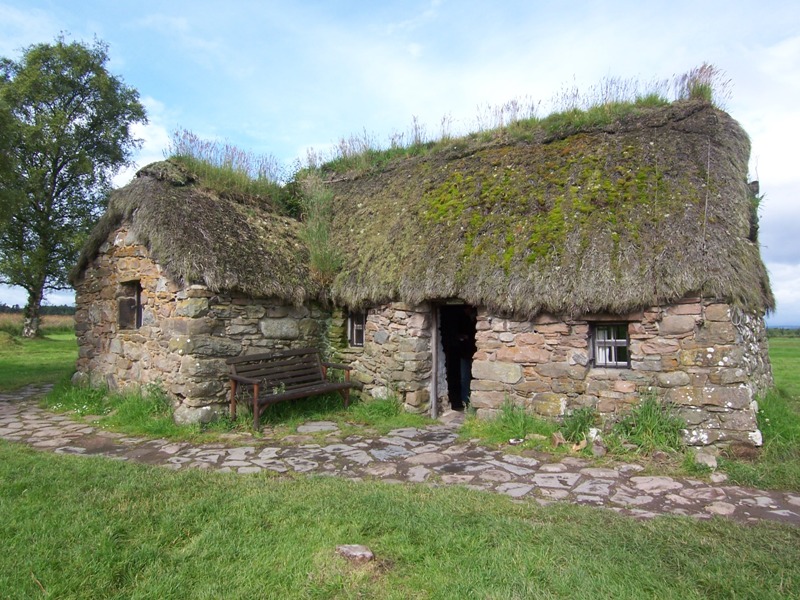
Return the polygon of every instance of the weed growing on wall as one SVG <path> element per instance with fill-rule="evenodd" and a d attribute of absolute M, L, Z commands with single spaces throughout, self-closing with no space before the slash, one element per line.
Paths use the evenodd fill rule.
<path fill-rule="evenodd" d="M 311 268 L 322 283 L 327 285 L 341 268 L 342 260 L 340 254 L 333 246 L 330 239 L 330 225 L 332 217 L 332 208 L 333 194 L 325 185 L 318 172 L 308 171 L 300 182 L 301 194 L 302 222 L 301 236 L 308 249 Z"/>

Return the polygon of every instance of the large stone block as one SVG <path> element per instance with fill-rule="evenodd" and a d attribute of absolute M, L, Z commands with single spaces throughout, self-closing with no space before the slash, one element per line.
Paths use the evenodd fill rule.
<path fill-rule="evenodd" d="M 696 337 L 697 341 L 702 344 L 731 344 L 736 342 L 737 334 L 736 330 L 732 323 L 728 322 L 723 322 L 707 321 L 699 330 Z"/>
<path fill-rule="evenodd" d="M 474 361 L 472 367 L 472 376 L 476 379 L 486 379 L 492 381 L 499 381 L 505 383 L 513 384 L 519 382 L 522 378 L 523 372 L 522 367 L 518 364 L 494 361 Z"/>
<path fill-rule="evenodd" d="M 294 340 L 300 338 L 300 328 L 298 319 L 289 317 L 283 318 L 266 318 L 261 320 L 259 324 L 262 335 L 269 339 Z"/>
<path fill-rule="evenodd" d="M 751 410 L 738 410 L 724 413 L 719 413 L 718 416 L 722 428 L 727 429 L 741 431 L 754 431 L 758 429 L 755 412 Z"/>
<path fill-rule="evenodd" d="M 169 345 L 169 351 L 184 355 L 194 354 L 204 356 L 233 356 L 239 354 L 242 348 L 241 342 L 222 337 L 203 335 L 197 336 L 178 336 L 170 340 Z"/>
<path fill-rule="evenodd" d="M 195 318 L 205 316 L 209 311 L 209 305 L 208 298 L 202 297 L 197 297 L 193 298 L 188 298 L 177 302 L 175 313 L 177 317 L 184 317 Z"/>
<path fill-rule="evenodd" d="M 677 340 L 671 339 L 656 338 L 656 339 L 649 340 L 640 344 L 636 343 L 632 343 L 632 351 L 635 353 L 641 352 L 642 354 L 655 355 L 665 355 L 675 353 L 680 350 L 680 345 Z"/>
<path fill-rule="evenodd" d="M 567 377 L 571 377 L 573 371 L 576 367 L 565 362 L 553 362 L 540 364 L 536 368 L 536 372 L 543 377 L 556 378 Z"/>
<path fill-rule="evenodd" d="M 567 404 L 567 397 L 561 394 L 544 392 L 546 393 L 538 393 L 533 396 L 531 403 L 533 410 L 538 414 L 543 416 L 554 417 L 560 416 L 565 413 Z"/>
<path fill-rule="evenodd" d="M 213 320 L 202 318 L 171 318 L 163 320 L 162 327 L 164 334 L 167 339 L 176 335 L 191 336 L 201 334 L 210 333 L 213 328 Z"/>
<path fill-rule="evenodd" d="M 473 391 L 470 396 L 470 405 L 476 409 L 499 409 L 504 402 L 507 395 L 501 392 Z"/>
<path fill-rule="evenodd" d="M 550 360 L 551 353 L 543 348 L 528 346 L 515 346 L 513 347 L 501 347 L 497 352 L 497 360 L 500 361 L 520 363 L 544 363 Z"/>
<path fill-rule="evenodd" d="M 670 388 L 685 386 L 690 385 L 690 376 L 686 373 L 682 371 L 673 371 L 675 372 L 659 373 L 657 376 L 657 380 L 660 386 Z"/>
<path fill-rule="evenodd" d="M 425 313 L 415 313 L 408 319 L 407 324 L 407 328 L 412 329 L 423 330 L 428 328 L 430 324 L 429 314 Z"/>
<path fill-rule="evenodd" d="M 181 360 L 180 373 L 189 376 L 212 377 L 224 377 L 229 371 L 224 359 L 202 359 L 195 356 L 183 356 Z"/>
<path fill-rule="evenodd" d="M 691 333 L 694 329 L 696 322 L 695 317 L 688 315 L 666 315 L 659 324 L 659 332 L 663 335 L 682 335 Z"/>
<path fill-rule="evenodd" d="M 713 407 L 737 410 L 748 408 L 752 399 L 752 395 L 749 389 L 745 387 L 729 387 L 708 385 L 701 388 L 688 386 L 669 389 L 666 395 L 666 399 L 674 404 L 682 406 Z"/>
<path fill-rule="evenodd" d="M 731 319 L 730 307 L 726 304 L 711 304 L 706 307 L 704 316 L 707 321 L 730 321 Z"/>

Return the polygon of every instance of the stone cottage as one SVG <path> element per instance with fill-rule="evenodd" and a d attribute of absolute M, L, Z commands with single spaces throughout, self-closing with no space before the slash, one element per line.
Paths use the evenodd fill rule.
<path fill-rule="evenodd" d="M 325 173 L 334 198 L 330 234 L 343 265 L 331 282 L 321 286 L 311 273 L 296 221 L 250 201 L 215 197 L 170 162 L 153 165 L 114 197 L 74 276 L 78 297 L 79 372 L 94 382 L 162 381 L 189 417 L 202 419 L 224 395 L 224 357 L 260 349 L 315 344 L 351 363 L 369 395 L 397 394 L 410 410 L 436 412 L 470 403 L 480 416 L 490 417 L 507 401 L 556 419 L 581 406 L 591 406 L 611 421 L 648 393 L 673 403 L 687 423 L 686 440 L 699 445 L 736 440 L 759 444 L 756 397 L 771 384 L 763 316 L 774 302 L 758 248 L 755 193 L 747 183 L 748 137 L 733 119 L 705 102 L 677 102 L 665 107 L 637 109 L 623 119 L 595 128 L 504 130 L 487 137 L 469 136 L 425 154 L 357 172 Z"/>

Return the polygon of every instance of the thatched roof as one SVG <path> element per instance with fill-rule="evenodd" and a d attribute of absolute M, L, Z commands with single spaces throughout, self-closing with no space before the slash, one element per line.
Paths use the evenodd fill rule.
<path fill-rule="evenodd" d="M 307 253 L 300 239 L 301 223 L 257 203 L 226 198 L 208 191 L 171 161 L 142 168 L 134 182 L 112 194 L 109 207 L 84 250 L 73 276 L 78 278 L 114 229 L 124 222 L 175 280 L 202 283 L 217 291 L 228 290 L 261 297 L 276 297 L 295 302 L 324 297 L 353 308 L 390 301 L 416 302 L 456 298 L 506 314 L 530 317 L 543 311 L 557 314 L 624 313 L 695 294 L 722 299 L 749 309 L 770 310 L 775 304 L 757 242 L 751 236 L 752 194 L 747 185 L 748 136 L 730 116 L 705 103 L 685 102 L 640 111 L 610 125 L 556 136 L 535 132 L 526 139 L 495 135 L 490 141 L 462 140 L 446 151 L 396 160 L 373 171 L 339 178 L 328 183 L 334 195 L 330 242 L 340 254 L 342 268 L 324 289 L 311 274 Z"/>
<path fill-rule="evenodd" d="M 142 168 L 131 183 L 111 194 L 108 209 L 92 233 L 72 274 L 74 284 L 113 231 L 124 223 L 173 279 L 187 284 L 202 283 L 214 291 L 231 291 L 257 297 L 276 297 L 299 304 L 320 294 L 319 286 L 310 277 L 306 250 L 298 235 L 300 224 L 294 219 L 280 215 L 262 201 L 225 197 L 208 190 L 181 166 L 173 161 L 164 161 Z"/>
<path fill-rule="evenodd" d="M 573 315 L 602 312 L 622 313 L 696 294 L 724 299 L 757 310 L 772 309 L 774 301 L 757 242 L 748 238 L 753 198 L 746 181 L 749 146 L 748 136 L 730 116 L 705 103 L 684 102 L 647 110 L 605 127 L 547 139 L 543 133 L 528 141 L 500 138 L 482 145 L 398 161 L 378 172 L 342 178 L 330 184 L 334 192 L 333 245 L 341 249 L 345 266 L 332 283 L 332 299 L 349 306 L 396 300 L 414 303 L 425 300 L 455 298 L 506 313 L 531 316 L 543 311 Z"/>

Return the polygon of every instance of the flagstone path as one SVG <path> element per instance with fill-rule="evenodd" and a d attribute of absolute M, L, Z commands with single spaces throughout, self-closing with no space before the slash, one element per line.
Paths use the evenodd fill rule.
<path fill-rule="evenodd" d="M 60 454 L 106 457 L 164 466 L 176 470 L 196 468 L 249 474 L 263 471 L 333 475 L 352 479 L 465 486 L 546 504 L 559 501 L 602 507 L 644 519 L 663 514 L 681 515 L 704 519 L 719 515 L 741 521 L 772 520 L 800 525 L 800 493 L 756 490 L 724 484 L 724 474 L 714 474 L 717 484 L 696 479 L 642 474 L 643 466 L 631 463 L 616 463 L 598 468 L 585 458 L 542 455 L 524 456 L 489 449 L 457 439 L 457 422 L 420 428 L 397 429 L 384 436 L 371 435 L 365 428 L 364 435 L 342 436 L 333 422 L 313 422 L 302 425 L 297 434 L 280 440 L 252 439 L 247 445 L 223 444 L 196 444 L 132 437 L 109 432 L 39 408 L 36 400 L 46 389 L 32 386 L 10 394 L 0 394 L 0 438 Z"/>

